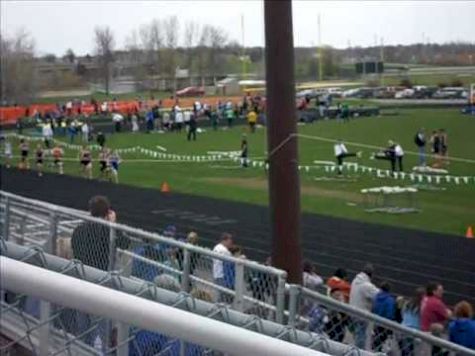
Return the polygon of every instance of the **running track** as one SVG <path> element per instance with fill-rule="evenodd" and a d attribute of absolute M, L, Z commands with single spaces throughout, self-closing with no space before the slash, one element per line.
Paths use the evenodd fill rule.
<path fill-rule="evenodd" d="M 376 281 L 387 280 L 391 282 L 396 293 L 411 295 L 415 288 L 433 280 L 442 282 L 446 290 L 446 299 L 451 305 L 465 298 L 475 306 L 475 241 L 453 236 L 365 223 L 313 214 L 302 214 L 301 232 L 304 256 L 316 264 L 320 275 L 327 277 L 338 267 L 346 267 L 352 278 L 367 261 L 373 263 L 376 271 Z M 194 230 L 198 232 L 203 245 L 211 247 L 221 233 L 227 231 L 234 234 L 236 242 L 244 247 L 245 253 L 250 258 L 263 261 L 270 252 L 269 215 L 267 207 L 176 193 L 166 195 L 154 190 L 87 180 L 75 177 L 46 174 L 41 179 L 33 173 L 1 168 L 1 189 L 17 194 L 57 204 L 85 210 L 90 197 L 97 194 L 105 195 L 110 198 L 120 222 L 151 231 L 159 231 L 169 224 L 174 224 L 182 234 Z"/>

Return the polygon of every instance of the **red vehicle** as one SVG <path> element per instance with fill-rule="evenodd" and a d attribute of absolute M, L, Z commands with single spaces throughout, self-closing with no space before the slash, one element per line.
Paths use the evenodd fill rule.
<path fill-rule="evenodd" d="M 197 87 L 191 86 L 193 87 L 187 87 L 183 89 L 177 91 L 176 94 L 177 97 L 184 97 L 197 96 L 201 96 L 205 94 L 205 92 L 204 87 Z"/>

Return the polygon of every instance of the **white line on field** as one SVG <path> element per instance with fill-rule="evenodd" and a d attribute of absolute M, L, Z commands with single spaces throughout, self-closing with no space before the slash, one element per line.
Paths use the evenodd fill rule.
<path fill-rule="evenodd" d="M 164 147 L 159 145 L 156 145 L 157 148 L 162 151 L 166 152 L 168 150 Z"/>
<path fill-rule="evenodd" d="M 336 139 L 332 139 L 318 136 L 313 136 L 302 134 L 294 134 L 295 136 L 319 141 L 330 142 L 334 143 L 340 141 Z M 372 149 L 376 149 L 378 150 L 383 148 L 383 147 L 372 145 L 365 144 L 357 142 L 345 141 L 343 141 L 349 145 L 366 148 Z M 457 157 L 453 157 L 449 156 L 447 160 L 453 161 L 469 163 L 475 163 L 475 160 L 465 158 Z M 420 154 L 417 152 L 404 150 L 406 154 L 418 156 Z M 430 154 L 426 154 L 426 156 L 436 158 L 436 156 Z"/>

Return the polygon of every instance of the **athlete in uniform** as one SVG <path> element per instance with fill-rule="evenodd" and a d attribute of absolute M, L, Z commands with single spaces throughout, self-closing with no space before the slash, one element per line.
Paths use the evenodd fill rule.
<path fill-rule="evenodd" d="M 105 148 L 107 147 L 102 147 L 102 148 L 99 154 L 100 175 L 100 178 L 105 179 L 107 179 L 109 173 L 108 160 L 110 153 L 109 149 Z"/>
<path fill-rule="evenodd" d="M 54 166 L 58 168 L 58 171 L 61 176 L 64 173 L 63 170 L 63 162 L 62 160 L 64 153 L 63 149 L 58 145 L 55 145 L 55 146 L 52 151 L 52 155 L 54 160 Z"/>
<path fill-rule="evenodd" d="M 113 182 L 117 184 L 119 182 L 118 175 L 119 164 L 121 163 L 121 159 L 117 151 L 115 149 L 108 157 L 108 162 L 110 167 L 112 179 Z"/>
<path fill-rule="evenodd" d="M 6 168 L 10 168 L 13 155 L 12 150 L 12 146 L 11 142 L 6 139 L 5 138 L 4 147 L 4 151 Z"/>
<path fill-rule="evenodd" d="M 343 162 L 345 158 L 350 157 L 361 157 L 361 152 L 355 152 L 357 153 L 349 152 L 344 144 L 340 139 L 334 146 L 334 152 L 337 162 L 338 171 L 338 175 L 341 175 L 342 173 Z"/>
<path fill-rule="evenodd" d="M 242 136 L 241 145 L 241 166 L 244 167 L 248 167 L 248 146 L 247 137 L 244 133 Z"/>
<path fill-rule="evenodd" d="M 80 159 L 80 163 L 82 167 L 82 171 L 85 178 L 92 179 L 92 158 L 91 151 L 86 147 L 88 146 L 84 145 L 80 152 L 79 159 Z"/>
<path fill-rule="evenodd" d="M 38 176 L 40 177 L 42 176 L 42 172 L 44 160 L 44 150 L 40 143 L 39 145 L 38 143 L 36 150 L 36 165 L 38 172 Z"/>
<path fill-rule="evenodd" d="M 21 169 L 29 169 L 28 154 L 29 156 L 29 146 L 28 142 L 24 139 L 22 139 L 21 138 L 19 147 L 21 154 L 21 155 L 19 167 Z"/>

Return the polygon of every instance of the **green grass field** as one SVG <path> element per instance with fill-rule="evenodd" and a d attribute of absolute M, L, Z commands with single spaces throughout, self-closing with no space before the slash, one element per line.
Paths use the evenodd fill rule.
<path fill-rule="evenodd" d="M 317 181 L 317 177 L 336 177 L 334 173 L 315 168 L 307 172 L 301 170 L 301 203 L 303 212 L 312 212 L 358 220 L 463 235 L 467 225 L 475 225 L 475 181 L 471 179 L 469 184 L 442 183 L 436 186 L 446 189 L 435 191 L 421 191 L 416 194 L 422 213 L 398 215 L 365 212 L 360 189 L 385 185 L 392 186 L 396 185 L 407 186 L 412 184 L 410 180 L 396 180 L 388 178 L 376 178 L 374 174 L 364 173 L 348 173 L 354 181 L 337 180 Z M 299 126 L 299 133 L 315 138 L 299 138 L 300 165 L 313 165 L 313 160 L 334 160 L 332 143 L 322 141 L 318 137 L 334 139 L 341 138 L 346 141 L 367 145 L 384 146 L 390 138 L 400 142 L 405 150 L 405 170 L 410 171 L 417 161 L 417 157 L 407 152 L 416 150 L 412 140 L 417 128 L 424 127 L 427 131 L 445 127 L 449 136 L 449 156 L 463 158 L 472 162 L 451 162 L 449 169 L 451 175 L 475 176 L 475 119 L 459 114 L 456 109 L 401 109 L 398 116 L 387 116 L 357 119 L 345 124 L 334 120 Z M 237 162 L 159 162 L 135 153 L 125 153 L 120 170 L 120 183 L 159 189 L 162 182 L 167 180 L 173 192 L 180 192 L 267 205 L 268 197 L 265 171 L 261 168 L 240 169 Z M 140 146 L 160 152 L 155 145 L 166 147 L 168 153 L 187 155 L 204 155 L 209 151 L 222 151 L 239 150 L 241 135 L 247 129 L 241 125 L 230 130 L 208 131 L 198 135 L 197 142 L 187 142 L 184 134 L 169 133 L 137 134 L 124 133 L 108 136 L 107 145 L 117 148 Z M 266 148 L 265 129 L 261 128 L 254 134 L 248 134 L 251 158 L 263 160 Z M 369 155 L 375 150 L 347 143 L 348 150 L 362 150 L 363 156 L 358 163 L 387 170 L 389 162 L 369 160 Z M 66 173 L 79 175 L 79 164 L 75 161 L 77 151 L 67 150 L 67 156 L 75 160 L 65 164 Z M 94 166 L 94 176 L 98 176 L 99 168 L 97 162 Z"/>

